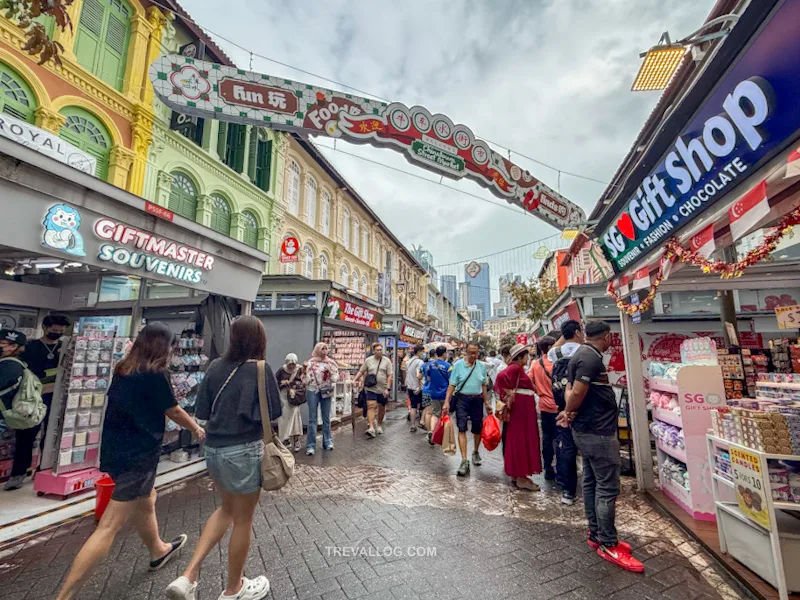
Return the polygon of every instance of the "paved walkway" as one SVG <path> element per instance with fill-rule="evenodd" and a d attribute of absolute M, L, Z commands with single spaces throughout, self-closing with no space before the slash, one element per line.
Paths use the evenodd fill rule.
<path fill-rule="evenodd" d="M 531 494 L 510 489 L 504 475 L 499 451 L 484 454 L 484 465 L 473 469 L 467 481 L 455 478 L 458 460 L 427 444 L 423 433 L 409 434 L 403 408 L 388 414 L 385 434 L 373 440 L 365 439 L 363 420 L 353 435 L 349 425 L 334 434 L 336 450 L 300 459 L 295 478 L 282 492 L 264 495 L 257 513 L 247 575 L 267 574 L 272 584 L 271 598 L 328 600 L 371 599 L 558 599 L 611 598 L 692 600 L 702 598 L 740 599 L 740 591 L 700 548 L 634 492 L 629 480 L 617 508 L 620 534 L 631 543 L 648 570 L 642 576 L 624 572 L 600 559 L 586 544 L 582 505 L 564 508 L 554 490 Z M 161 599 L 164 587 L 184 568 L 203 524 L 218 502 L 211 479 L 199 478 L 177 486 L 159 498 L 157 511 L 166 538 L 185 531 L 191 538 L 183 556 L 155 574 L 147 570 L 148 558 L 134 531 L 127 528 L 115 543 L 110 558 L 99 568 L 78 598 L 85 599 Z M 50 532 L 0 555 L 0 600 L 51 599 L 78 549 L 94 527 L 89 517 Z M 224 585 L 225 549 L 211 554 L 201 576 L 200 599 L 215 600 Z"/>

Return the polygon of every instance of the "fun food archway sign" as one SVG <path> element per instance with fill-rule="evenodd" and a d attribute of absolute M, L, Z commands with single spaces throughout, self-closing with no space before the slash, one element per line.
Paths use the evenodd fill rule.
<path fill-rule="evenodd" d="M 150 68 L 150 79 L 159 98 L 174 111 L 200 117 L 314 135 L 323 135 L 352 142 L 390 148 L 400 152 L 413 164 L 452 179 L 470 178 L 508 202 L 517 205 L 560 230 L 576 226 L 586 219 L 584 211 L 520 167 L 491 149 L 485 141 L 476 138 L 467 126 L 453 123 L 446 115 L 433 114 L 421 106 L 408 107 L 400 103 L 387 103 L 298 82 L 177 55 L 167 55 L 156 59 Z"/>

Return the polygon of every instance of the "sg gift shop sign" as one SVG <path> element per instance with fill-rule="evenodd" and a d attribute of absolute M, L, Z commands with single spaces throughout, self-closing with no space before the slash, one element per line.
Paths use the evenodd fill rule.
<path fill-rule="evenodd" d="M 740 509 L 748 518 L 768 530 L 772 529 L 765 495 L 771 493 L 769 489 L 765 489 L 765 485 L 759 455 L 743 449 L 731 447 L 730 454 L 733 476 L 733 482 L 735 487 L 737 502 Z"/>

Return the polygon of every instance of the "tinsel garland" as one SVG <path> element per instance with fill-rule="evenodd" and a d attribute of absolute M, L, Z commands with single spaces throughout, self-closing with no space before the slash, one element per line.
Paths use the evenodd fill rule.
<path fill-rule="evenodd" d="M 800 224 L 800 206 L 793 211 L 783 216 L 775 227 L 766 234 L 761 244 L 751 250 L 739 261 L 730 263 L 717 259 L 710 260 L 696 251 L 692 251 L 682 247 L 676 238 L 670 238 L 665 245 L 665 252 L 656 274 L 650 285 L 647 295 L 636 304 L 625 301 L 614 289 L 612 279 L 607 283 L 607 291 L 619 309 L 629 315 L 648 310 L 664 277 L 663 273 L 665 265 L 676 260 L 700 267 L 703 273 L 712 273 L 719 274 L 722 279 L 738 278 L 742 276 L 747 268 L 759 262 L 774 252 L 783 237 L 792 230 L 793 226 Z"/>

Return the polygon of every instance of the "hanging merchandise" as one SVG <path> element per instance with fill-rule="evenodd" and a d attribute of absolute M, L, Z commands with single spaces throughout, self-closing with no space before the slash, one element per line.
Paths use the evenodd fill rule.
<path fill-rule="evenodd" d="M 169 367 L 171 384 L 177 402 L 188 414 L 193 415 L 195 411 L 196 400 L 199 387 L 205 375 L 204 370 L 209 360 L 204 351 L 204 339 L 192 330 L 186 330 L 181 335 L 173 352 Z M 166 417 L 166 422 L 163 443 L 167 450 L 175 450 L 184 449 L 192 445 L 191 435 L 184 435 L 181 427 L 173 421 Z"/>

